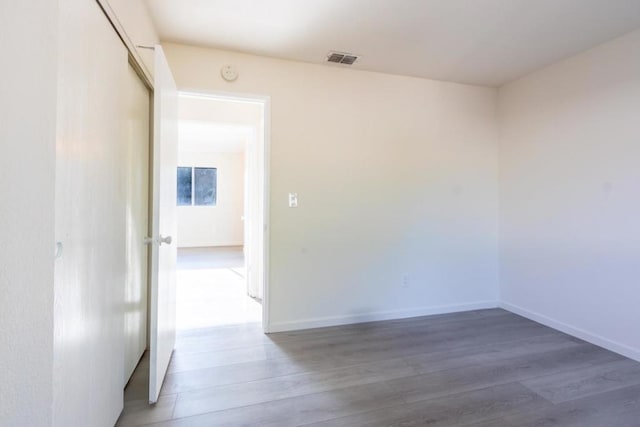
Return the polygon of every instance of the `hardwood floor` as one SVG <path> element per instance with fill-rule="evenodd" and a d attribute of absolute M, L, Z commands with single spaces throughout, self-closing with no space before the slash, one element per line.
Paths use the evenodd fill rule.
<path fill-rule="evenodd" d="M 640 427 L 640 364 L 613 353 L 502 310 L 496 309 L 263 335 L 257 323 L 181 332 L 159 403 L 150 408 L 146 402 L 146 367 L 144 359 L 125 392 L 125 409 L 117 426 L 302 426 L 525 426 Z"/>
<path fill-rule="evenodd" d="M 183 330 L 251 323 L 257 323 L 262 321 L 262 308 L 260 302 L 247 296 L 243 247 L 208 247 L 206 248 L 179 248 L 177 262 L 177 295 L 176 308 L 177 330 Z"/>

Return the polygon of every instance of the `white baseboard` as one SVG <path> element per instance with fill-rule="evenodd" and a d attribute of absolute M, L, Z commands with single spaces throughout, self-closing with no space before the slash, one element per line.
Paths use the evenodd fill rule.
<path fill-rule="evenodd" d="M 481 302 L 444 306 L 439 306 L 425 307 L 402 310 L 387 311 L 338 316 L 333 316 L 291 321 L 271 323 L 267 328 L 268 332 L 280 332 L 331 326 L 343 325 L 376 321 L 407 318 L 430 315 L 460 312 L 474 310 L 496 308 L 498 307 L 498 301 L 481 301 Z"/>
<path fill-rule="evenodd" d="M 640 350 L 625 345 L 567 324 L 537 313 L 507 302 L 501 301 L 499 307 L 544 325 L 565 333 L 576 337 L 593 344 L 622 355 L 636 361 L 640 361 Z"/>

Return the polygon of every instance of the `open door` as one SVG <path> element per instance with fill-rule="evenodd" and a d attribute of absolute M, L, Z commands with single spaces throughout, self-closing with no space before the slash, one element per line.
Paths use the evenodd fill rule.
<path fill-rule="evenodd" d="M 155 46 L 153 134 L 152 195 L 152 237 L 146 240 L 151 244 L 150 318 L 149 332 L 150 336 L 150 355 L 149 400 L 151 404 L 157 402 L 175 344 L 176 336 L 176 267 L 177 249 L 174 241 L 176 234 L 176 181 L 178 125 L 178 92 L 173 78 L 161 46 Z"/>
<path fill-rule="evenodd" d="M 256 145 L 255 136 L 253 136 L 246 141 L 245 158 L 244 213 L 244 244 L 243 248 L 244 252 L 246 283 L 248 295 L 253 298 L 259 298 L 258 285 L 255 264 L 255 223 L 256 201 L 257 197 L 255 181 L 256 175 Z"/>
<path fill-rule="evenodd" d="M 264 209 L 264 182 L 265 178 L 264 171 L 264 117 L 260 123 L 253 128 L 253 132 L 247 143 L 246 149 L 245 206 L 245 262 L 247 282 L 247 292 L 249 296 L 262 300 L 264 299 L 264 226 L 265 222 Z M 264 116 L 264 106 L 262 106 L 262 113 Z"/>

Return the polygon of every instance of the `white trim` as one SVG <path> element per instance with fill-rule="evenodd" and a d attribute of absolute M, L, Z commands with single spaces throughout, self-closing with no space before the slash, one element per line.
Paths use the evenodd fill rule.
<path fill-rule="evenodd" d="M 221 100 L 250 103 L 255 103 L 263 105 L 264 132 L 263 133 L 263 168 L 264 172 L 263 183 L 264 186 L 263 191 L 264 200 L 263 207 L 263 216 L 264 220 L 263 229 L 263 287 L 262 310 L 262 325 L 264 333 L 272 332 L 270 325 L 270 312 L 269 307 L 270 295 L 269 276 L 270 220 L 269 216 L 270 208 L 270 156 L 271 134 L 271 96 L 230 92 L 193 89 L 186 88 L 179 91 L 179 96 Z"/>
<path fill-rule="evenodd" d="M 263 97 L 264 107 L 264 119 L 263 140 L 264 145 L 263 149 L 264 163 L 263 167 L 264 171 L 264 187 L 263 191 L 264 197 L 264 210 L 263 214 L 264 220 L 263 232 L 264 232 L 263 240 L 264 244 L 263 257 L 263 279 L 264 283 L 263 288 L 263 297 L 262 301 L 263 317 L 262 321 L 264 334 L 271 332 L 270 313 L 270 288 L 269 284 L 270 258 L 270 215 L 270 161 L 271 133 L 271 101 L 270 97 Z"/>
<path fill-rule="evenodd" d="M 240 102 L 262 104 L 266 107 L 270 102 L 270 96 L 264 95 L 251 94 L 230 92 L 193 89 L 186 88 L 186 89 L 179 90 L 180 96 L 187 97 L 222 100 Z"/>
<path fill-rule="evenodd" d="M 460 312 L 483 309 L 490 309 L 498 307 L 498 301 L 482 301 L 472 303 L 441 306 L 422 307 L 402 310 L 386 311 L 368 313 L 364 313 L 352 315 L 334 316 L 290 321 L 271 323 L 269 332 L 279 332 L 323 327 L 388 320 L 408 318 L 422 316 Z"/>
<path fill-rule="evenodd" d="M 626 345 L 613 341 L 603 337 L 546 316 L 507 302 L 501 301 L 499 307 L 544 325 L 565 333 L 581 339 L 588 342 L 640 362 L 640 349 L 635 349 Z"/>

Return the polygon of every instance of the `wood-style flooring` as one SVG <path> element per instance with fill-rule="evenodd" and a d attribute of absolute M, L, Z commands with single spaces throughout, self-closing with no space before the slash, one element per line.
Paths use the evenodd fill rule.
<path fill-rule="evenodd" d="M 246 276 L 243 251 L 243 247 L 215 247 L 213 248 L 178 248 L 177 267 L 176 326 L 178 330 L 196 329 L 250 323 L 257 323 L 262 321 L 262 307 L 260 302 L 247 296 Z"/>
<path fill-rule="evenodd" d="M 469 426 L 482 427 L 517 426 L 640 427 L 640 364 L 616 354 L 502 310 L 494 309 L 263 335 L 258 323 L 181 332 L 158 404 L 151 408 L 147 403 L 146 365 L 144 359 L 125 392 L 125 407 L 118 426 L 288 426 Z"/>

